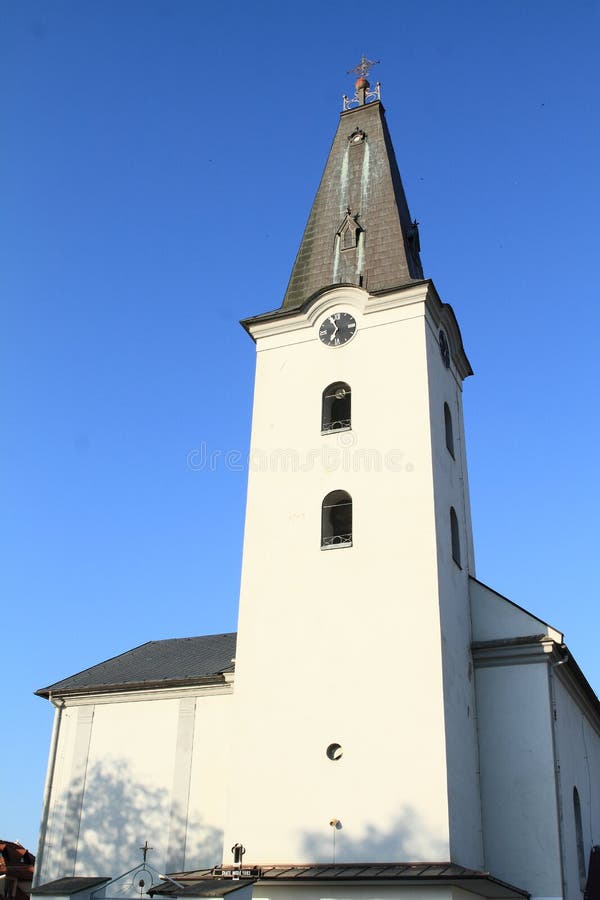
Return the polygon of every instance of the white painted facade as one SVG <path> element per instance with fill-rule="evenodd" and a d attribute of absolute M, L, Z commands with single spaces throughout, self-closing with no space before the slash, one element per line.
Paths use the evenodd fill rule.
<path fill-rule="evenodd" d="M 237 734 L 225 845 L 242 841 L 253 859 L 292 859 L 301 863 L 331 861 L 333 817 L 343 824 L 336 836 L 336 861 L 445 858 L 455 853 L 465 866 L 483 866 L 478 785 L 472 774 L 477 768 L 473 684 L 466 678 L 470 639 L 467 573 L 472 555 L 462 435 L 461 376 L 455 359 L 447 370 L 437 346 L 441 314 L 452 321 L 427 283 L 374 299 L 361 289 L 345 287 L 326 292 L 306 313 L 251 328 L 257 342 L 257 365 L 243 567 L 234 700 Z M 353 546 L 320 550 L 321 504 L 326 494 L 343 488 L 353 497 Z M 326 386 L 337 381 L 349 383 L 352 393 L 352 430 L 321 434 L 321 397 Z M 341 311 L 351 312 L 357 322 L 356 336 L 343 348 L 326 348 L 317 336 L 322 319 Z M 450 555 L 449 506 L 457 508 L 464 554 L 463 570 Z M 457 458 L 452 459 L 444 443 L 444 400 L 454 409 Z M 246 784 L 261 784 L 261 816 L 258 822 L 242 787 Z M 255 740 L 257 720 L 277 723 L 269 741 Z M 325 750 L 332 741 L 343 745 L 343 759 L 330 762 Z"/>
<path fill-rule="evenodd" d="M 385 862 L 396 860 L 448 860 L 486 871 L 539 897 L 578 900 L 581 882 L 572 788 L 579 790 L 585 862 L 599 835 L 600 720 L 597 700 L 563 650 L 562 634 L 475 580 L 462 417 L 460 337 L 452 315 L 426 282 L 377 299 L 348 286 L 326 292 L 304 313 L 255 326 L 257 369 L 235 683 L 206 686 L 53 698 L 57 711 L 38 861 L 37 884 L 67 875 L 111 875 L 126 869 L 147 837 L 153 847 L 153 862 L 161 871 L 181 871 L 230 862 L 228 848 L 239 841 L 247 848 L 246 862 L 268 863 Z M 353 498 L 353 545 L 325 550 L 320 547 L 321 500 L 330 490 L 346 489 Z M 321 397 L 325 386 L 343 380 L 352 387 L 352 430 L 321 434 Z M 325 348 L 317 337 L 322 317 L 345 309 L 357 319 L 357 335 L 342 349 Z M 319 900 L 388 897 L 394 886 L 321 888 L 295 885 L 292 892 Z M 462 568 L 452 558 L 448 510 L 455 507 L 460 529 Z M 254 898 L 290 897 L 290 886 L 258 884 Z M 457 889 L 403 885 L 404 898 L 452 892 Z M 450 368 L 444 367 L 437 342 L 442 326 L 454 351 Z M 445 447 L 444 402 L 453 416 L 454 458 Z M 332 762 L 324 752 L 333 741 L 342 745 L 343 758 Z"/>
<path fill-rule="evenodd" d="M 524 885 L 535 897 L 562 897 L 571 900 L 581 897 L 586 880 L 580 876 L 572 789 L 577 788 L 580 800 L 583 843 L 582 856 L 586 867 L 592 845 L 597 844 L 600 836 L 600 724 L 598 701 L 564 647 L 562 634 L 478 582 L 471 582 L 483 818 L 486 867 L 506 882 Z"/>
<path fill-rule="evenodd" d="M 42 822 L 36 872 L 36 885 L 67 876 L 112 875 L 126 870 L 140 857 L 139 848 L 147 839 L 153 845 L 152 862 L 163 872 L 211 865 L 221 857 L 227 781 L 232 686 L 148 691 L 69 698 L 64 704 L 56 699 L 55 756 L 48 773 L 46 803 Z"/>
<path fill-rule="evenodd" d="M 369 887 L 364 885 L 348 884 L 341 886 L 337 884 L 321 885 L 317 887 L 298 885 L 274 885 L 262 883 L 254 888 L 253 900 L 288 900 L 292 895 L 295 900 L 397 900 L 399 893 L 397 885 L 385 884 Z M 407 885 L 402 887 L 402 900 L 473 900 L 475 895 L 471 892 L 456 887 Z"/>
<path fill-rule="evenodd" d="M 95 885 L 86 889 L 80 890 L 71 894 L 67 895 L 64 893 L 50 893 L 44 894 L 45 900 L 65 900 L 65 896 L 70 896 L 74 900 L 104 900 L 106 893 L 106 882 L 99 885 Z"/>
<path fill-rule="evenodd" d="M 71 876 L 114 876 L 130 868 L 146 839 L 153 847 L 152 863 L 161 871 L 181 872 L 231 863 L 230 847 L 241 842 L 246 849 L 245 865 L 360 863 L 450 863 L 484 872 L 540 899 L 578 900 L 591 847 L 600 842 L 600 704 L 564 646 L 562 634 L 475 579 L 461 387 L 470 370 L 453 311 L 441 302 L 431 281 L 409 278 L 405 286 L 374 294 L 359 286 L 327 286 L 302 307 L 252 319 L 245 324 L 256 342 L 257 360 L 235 676 L 180 686 L 52 693 L 56 710 L 38 852 L 37 884 Z M 254 900 L 387 900 L 462 900 L 466 892 L 454 883 L 276 883 L 265 879 L 254 884 Z M 323 499 L 334 489 L 349 493 L 353 506 L 351 545 L 321 547 L 321 512 Z M 351 427 L 321 433 L 323 390 L 338 381 L 351 388 Z M 345 346 L 325 347 L 318 334 L 325 319 L 341 311 L 354 316 L 357 331 Z M 359 174 L 361 197 L 368 195 L 369 178 L 389 170 L 389 158 L 369 160 L 368 133 L 358 130 L 359 143 L 366 142 Z M 486 888 L 482 881 L 468 896 L 504 897 L 502 885 Z M 342 184 L 352 180 L 348 145 L 341 164 Z M 369 236 L 362 228 L 355 256 L 359 262 Z M 441 351 L 441 331 L 450 347 L 448 366 Z M 449 449 L 445 406 L 451 417 L 453 440 Z M 342 747 L 331 760 L 325 751 L 333 743 Z M 457 518 L 453 543 L 450 509 Z"/>

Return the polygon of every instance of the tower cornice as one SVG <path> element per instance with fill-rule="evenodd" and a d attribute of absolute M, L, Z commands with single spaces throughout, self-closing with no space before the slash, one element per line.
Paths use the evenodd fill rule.
<path fill-rule="evenodd" d="M 425 303 L 428 314 L 435 329 L 444 331 L 448 340 L 451 358 L 461 381 L 474 373 L 464 350 L 460 329 L 452 307 L 441 300 L 432 280 L 424 279 L 409 284 L 372 293 L 353 285 L 331 285 L 318 291 L 297 310 L 279 309 L 242 320 L 241 324 L 255 341 L 296 333 L 298 341 L 310 339 L 312 330 L 316 328 L 318 320 L 328 311 L 337 306 L 350 306 L 365 316 L 386 310 L 391 310 L 417 303 Z"/>

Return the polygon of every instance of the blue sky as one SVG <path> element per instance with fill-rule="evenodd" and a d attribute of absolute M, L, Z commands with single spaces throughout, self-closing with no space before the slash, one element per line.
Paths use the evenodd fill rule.
<path fill-rule="evenodd" d="M 338 119 L 342 94 L 353 89 L 349 70 L 363 54 L 382 61 L 376 70 L 412 214 L 419 220 L 425 271 L 457 313 L 475 376 L 465 384 L 465 415 L 478 577 L 560 628 L 595 690 L 600 690 L 597 648 L 598 370 L 599 81 L 597 71 L 600 13 L 598 0 L 529 0 L 357 4 L 135 0 L 6 0 L 0 7 L 1 205 L 0 209 L 2 534 L 3 777 L 0 836 L 35 847 L 51 725 L 51 708 L 31 691 L 148 640 L 236 629 L 246 472 L 193 470 L 187 455 L 204 441 L 211 450 L 248 450 L 255 348 L 237 320 L 279 306 Z"/>

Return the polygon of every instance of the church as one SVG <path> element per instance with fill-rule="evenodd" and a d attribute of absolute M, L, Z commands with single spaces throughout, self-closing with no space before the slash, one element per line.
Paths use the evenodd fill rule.
<path fill-rule="evenodd" d="M 589 898 L 600 897 L 600 703 L 557 630 L 475 577 L 462 404 L 463 383 L 472 373 L 456 316 L 421 267 L 418 225 L 410 214 L 382 105 L 380 86 L 368 83 L 369 61 L 362 58 L 353 96 L 347 97 L 282 304 L 241 322 L 256 347 L 256 370 L 238 632 L 149 642 L 36 692 L 55 706 L 33 896 L 92 900 L 122 896 L 218 897 L 233 893 L 236 900 L 463 900 L 479 898 Z"/>

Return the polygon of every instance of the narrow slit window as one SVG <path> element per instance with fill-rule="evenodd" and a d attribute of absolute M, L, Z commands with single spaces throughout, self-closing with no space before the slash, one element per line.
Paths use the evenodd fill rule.
<path fill-rule="evenodd" d="M 322 505 L 322 517 L 321 548 L 328 548 L 352 545 L 352 498 L 348 493 L 342 490 L 337 490 L 328 494 L 324 499 Z"/>
<path fill-rule="evenodd" d="M 455 458 L 454 445 L 452 415 L 448 404 L 444 402 L 444 411 L 445 433 L 446 447 L 453 458 Z"/>
<path fill-rule="evenodd" d="M 461 554 L 459 530 L 458 520 L 454 507 L 450 507 L 450 523 L 451 537 L 452 555 L 453 559 L 458 566 L 461 567 Z"/>
<path fill-rule="evenodd" d="M 581 809 L 579 794 L 577 789 L 574 785 L 573 792 L 573 800 L 575 827 L 578 866 L 580 885 L 583 890 L 586 884 L 586 867 L 583 832 Z"/>
<path fill-rule="evenodd" d="M 351 393 L 350 386 L 343 382 L 337 382 L 330 385 L 323 391 L 322 400 L 322 420 L 321 429 L 323 433 L 351 428 Z"/>

